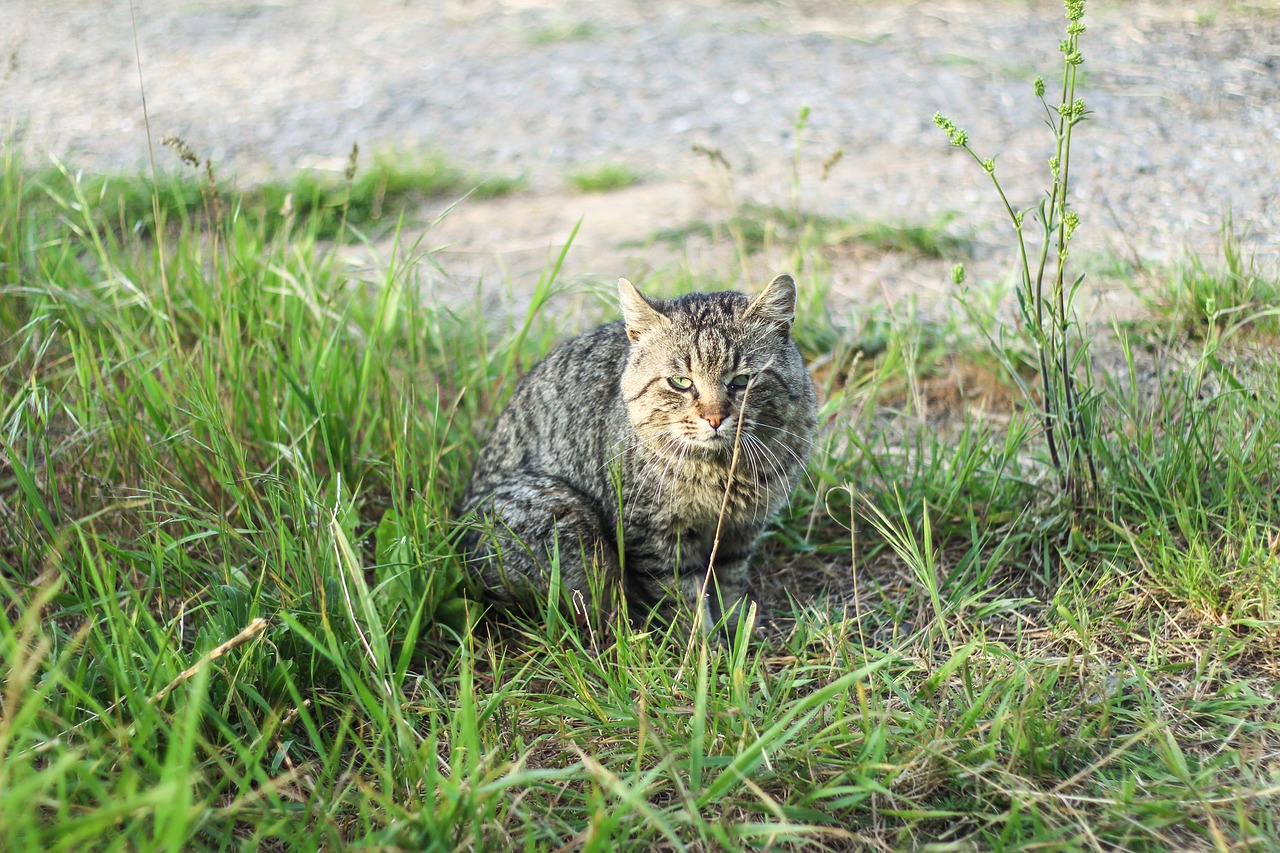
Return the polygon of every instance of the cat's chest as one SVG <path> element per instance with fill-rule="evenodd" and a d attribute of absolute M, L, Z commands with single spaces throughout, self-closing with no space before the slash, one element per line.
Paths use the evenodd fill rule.
<path fill-rule="evenodd" d="M 646 517 L 651 524 L 687 535 L 692 530 L 709 536 L 721 520 L 733 525 L 749 525 L 762 523 L 774 509 L 773 488 L 752 478 L 750 470 L 731 470 L 728 464 L 687 462 L 680 466 L 672 466 L 656 476 L 644 476 L 639 479 L 635 496 L 639 500 L 629 508 Z"/>

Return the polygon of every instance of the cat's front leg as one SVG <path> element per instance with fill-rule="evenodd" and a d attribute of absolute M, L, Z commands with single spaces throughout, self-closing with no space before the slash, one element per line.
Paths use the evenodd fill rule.
<path fill-rule="evenodd" d="M 585 496 L 559 478 L 531 473 L 513 475 L 474 507 L 481 522 L 462 539 L 462 547 L 492 602 L 502 607 L 542 607 L 550 596 L 581 623 L 595 621 L 611 612 L 620 572 L 615 548 L 601 519 Z M 551 583 L 558 574 L 558 584 Z"/>
<path fill-rule="evenodd" d="M 758 534 L 754 529 L 734 529 L 722 530 L 718 543 L 711 535 L 703 548 L 697 548 L 692 555 L 700 558 L 692 562 L 683 561 L 679 584 L 682 595 L 693 611 L 699 614 L 699 624 L 704 635 L 709 635 L 719 627 L 724 632 L 723 637 L 731 639 L 736 633 L 741 616 L 748 604 L 749 568 L 755 540 Z"/>

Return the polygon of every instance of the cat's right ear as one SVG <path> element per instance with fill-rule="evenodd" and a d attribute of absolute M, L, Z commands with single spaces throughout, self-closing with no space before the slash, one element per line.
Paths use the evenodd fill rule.
<path fill-rule="evenodd" d="M 627 334 L 632 342 L 638 341 L 645 333 L 660 327 L 670 321 L 647 300 L 627 278 L 620 278 L 618 283 L 619 297 Z"/>
<path fill-rule="evenodd" d="M 774 278 L 761 292 L 751 299 L 742 315 L 744 319 L 749 317 L 772 322 L 785 332 L 789 331 L 794 322 L 797 296 L 795 282 L 790 275 L 782 274 Z"/>

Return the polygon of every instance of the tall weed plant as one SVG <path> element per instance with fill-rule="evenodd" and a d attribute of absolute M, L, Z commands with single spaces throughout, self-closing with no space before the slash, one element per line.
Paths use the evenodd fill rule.
<path fill-rule="evenodd" d="M 1048 159 L 1050 183 L 1043 198 L 1032 208 L 1015 208 L 998 176 L 995 158 L 980 156 L 971 145 L 968 133 L 939 112 L 933 122 L 947 134 L 951 144 L 966 151 L 990 178 L 1012 224 L 1017 252 L 1019 329 L 1034 349 L 1038 380 L 1034 385 L 1021 380 L 1016 360 L 1002 333 L 986 328 L 993 349 L 1002 359 L 1011 376 L 1016 378 L 1039 420 L 1060 495 L 1069 499 L 1072 511 L 1084 510 L 1098 486 L 1098 467 L 1094 444 L 1098 428 L 1088 342 L 1081 332 L 1073 305 L 1084 274 L 1071 278 L 1068 273 L 1070 245 L 1081 220 L 1070 203 L 1071 152 L 1075 128 L 1088 117 L 1085 102 L 1079 95 L 1079 71 L 1084 61 L 1078 42 L 1084 31 L 1084 0 L 1065 0 L 1066 35 L 1059 45 L 1062 56 L 1062 78 L 1055 102 L 1049 102 L 1044 78 L 1036 77 L 1033 89 L 1044 110 L 1046 122 L 1053 134 L 1054 152 Z M 1039 248 L 1027 236 L 1027 215 L 1039 224 Z M 952 274 L 957 285 L 964 282 L 964 268 L 957 265 Z"/>

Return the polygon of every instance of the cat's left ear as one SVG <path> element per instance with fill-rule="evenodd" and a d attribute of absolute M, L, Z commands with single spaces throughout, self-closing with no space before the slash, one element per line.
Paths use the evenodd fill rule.
<path fill-rule="evenodd" d="M 785 332 L 789 332 L 794 321 L 797 295 L 795 283 L 791 276 L 783 274 L 773 279 L 762 292 L 752 298 L 742 315 L 743 319 L 760 319 L 777 324 Z"/>
<path fill-rule="evenodd" d="M 627 335 L 632 342 L 638 341 L 643 334 L 670 322 L 667 317 L 655 308 L 627 278 L 620 278 L 618 284 L 620 303 L 624 318 Z"/>

